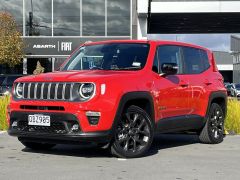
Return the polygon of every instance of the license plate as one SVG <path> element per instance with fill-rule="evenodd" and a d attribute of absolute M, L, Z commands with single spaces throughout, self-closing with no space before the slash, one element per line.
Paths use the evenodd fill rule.
<path fill-rule="evenodd" d="M 28 115 L 28 125 L 41 126 L 50 126 L 50 116 L 43 115 L 39 114 L 36 114 L 32 115 Z"/>

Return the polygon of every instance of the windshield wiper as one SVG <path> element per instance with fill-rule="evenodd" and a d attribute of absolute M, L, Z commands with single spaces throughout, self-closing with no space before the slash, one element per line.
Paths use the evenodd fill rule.
<path fill-rule="evenodd" d="M 136 67 L 132 66 L 134 67 L 128 67 L 120 68 L 116 67 L 109 69 L 112 70 L 137 70 L 142 68 L 140 67 Z"/>

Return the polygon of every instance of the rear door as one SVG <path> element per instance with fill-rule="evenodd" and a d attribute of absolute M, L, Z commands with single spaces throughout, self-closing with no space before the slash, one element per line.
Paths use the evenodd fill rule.
<path fill-rule="evenodd" d="M 211 79 L 211 72 L 207 52 L 201 49 L 194 48 L 190 47 L 183 47 L 183 58 L 184 68 L 183 73 L 189 77 L 189 89 L 190 87 L 192 93 L 190 95 L 189 99 L 189 103 L 191 110 L 191 114 L 196 115 L 204 114 L 203 113 L 202 109 L 206 106 L 208 99 L 206 96 L 206 92 L 210 86 L 214 84 L 213 83 Z"/>

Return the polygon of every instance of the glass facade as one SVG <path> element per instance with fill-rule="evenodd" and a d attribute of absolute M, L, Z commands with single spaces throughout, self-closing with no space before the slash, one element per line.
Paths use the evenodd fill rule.
<path fill-rule="evenodd" d="M 23 7 L 22 9 L 23 5 L 23 0 L 3 0 L 5 1 L 1 1 L 0 6 L 0 11 L 4 11 L 8 12 L 12 14 L 16 21 L 17 25 L 18 28 L 21 33 L 23 32 Z"/>
<path fill-rule="evenodd" d="M 56 36 L 79 36 L 80 34 L 80 1 L 78 0 L 53 0 L 53 35 Z"/>
<path fill-rule="evenodd" d="M 82 28 L 83 33 L 82 31 L 83 36 L 104 36 L 105 34 L 105 0 L 82 0 L 82 21 L 83 19 Z"/>
<path fill-rule="evenodd" d="M 28 36 L 51 36 L 52 34 L 52 2 L 48 0 L 25 0 L 25 17 L 26 21 L 25 24 L 26 28 L 26 32 L 25 35 Z"/>
<path fill-rule="evenodd" d="M 131 17 L 130 9 L 131 5 L 130 4 L 130 0 L 120 0 L 122 1 L 116 0 L 109 0 L 107 4 L 107 35 L 110 36 L 129 36 L 130 34 L 130 15 Z"/>
<path fill-rule="evenodd" d="M 0 2 L 0 11 L 6 11 L 11 13 L 16 20 L 19 29 L 23 34 L 23 36 L 78 36 L 82 37 L 97 36 L 105 37 L 110 36 L 131 36 L 130 30 L 131 30 L 131 0 L 5 0 Z"/>

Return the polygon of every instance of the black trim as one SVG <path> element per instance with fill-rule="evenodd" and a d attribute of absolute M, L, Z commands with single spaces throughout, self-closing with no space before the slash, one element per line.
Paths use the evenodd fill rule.
<path fill-rule="evenodd" d="M 224 99 L 224 107 L 223 111 L 225 116 L 226 116 L 227 110 L 227 93 L 224 91 L 214 91 L 216 92 L 211 92 L 210 96 L 209 97 L 208 105 L 207 110 L 205 116 L 207 117 L 208 114 L 212 103 L 214 99 L 220 98 Z"/>
<path fill-rule="evenodd" d="M 115 115 L 114 121 L 111 130 L 112 130 L 112 134 L 114 134 L 114 131 L 116 128 L 122 114 L 122 113 L 124 110 L 125 104 L 126 106 L 128 102 L 134 100 L 138 100 L 142 99 L 147 100 L 150 104 L 151 108 L 150 106 L 151 115 L 150 113 L 149 115 L 151 119 L 154 123 L 153 124 L 155 125 L 154 119 L 155 121 L 155 115 L 153 99 L 151 95 L 148 91 L 135 91 L 133 92 L 129 92 L 123 95 L 119 103 L 117 111 Z"/>
<path fill-rule="evenodd" d="M 85 133 L 81 131 L 81 126 L 79 131 L 75 132 L 70 131 L 70 127 L 69 126 L 79 122 L 79 121 L 76 116 L 72 114 L 55 112 L 54 113 L 46 112 L 19 112 L 15 111 L 10 114 L 10 126 L 8 130 L 8 134 L 12 136 L 16 136 L 20 138 L 21 140 L 37 142 L 49 142 L 57 144 L 58 143 L 65 144 L 65 143 L 69 144 L 83 142 L 83 141 L 88 142 L 97 142 L 95 143 L 109 142 L 111 139 L 111 131 L 105 131 L 93 132 Z M 11 125 L 13 121 L 27 121 L 27 115 L 30 114 L 39 114 L 50 115 L 53 120 L 53 122 L 63 123 L 66 131 L 63 132 L 65 133 L 56 133 L 52 131 L 34 131 L 32 132 L 28 130 L 28 128 L 25 129 L 12 127 Z M 38 127 L 37 130 L 39 129 Z"/>
<path fill-rule="evenodd" d="M 206 121 L 205 118 L 197 115 L 182 115 L 184 116 L 179 116 L 166 118 L 162 119 L 157 122 L 157 132 L 162 133 L 166 133 L 183 131 L 192 130 L 198 130 L 202 128 L 205 124 Z"/>

